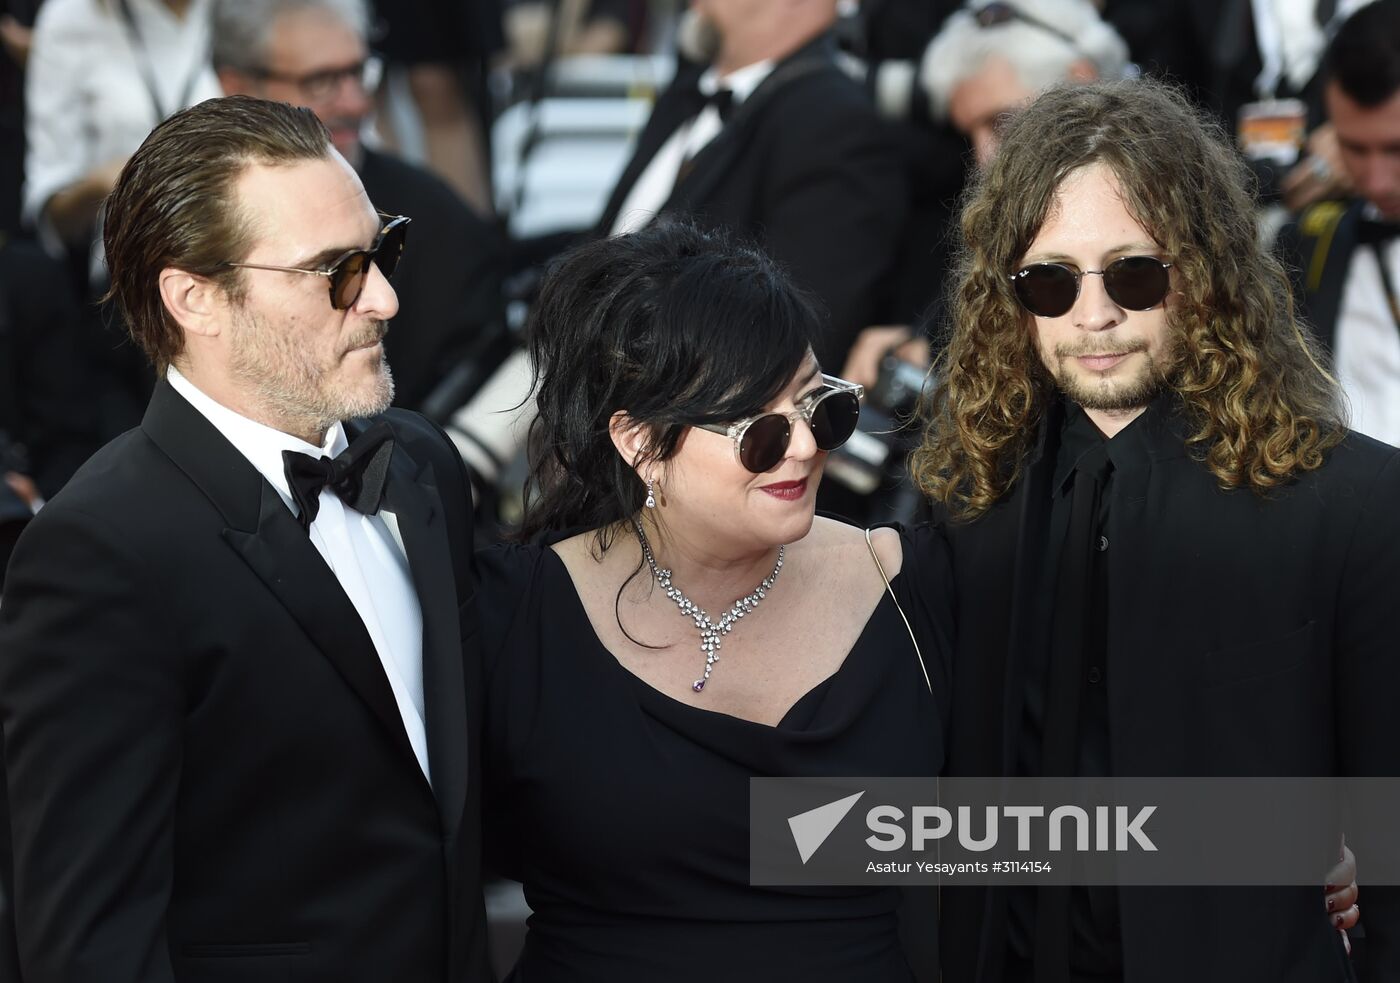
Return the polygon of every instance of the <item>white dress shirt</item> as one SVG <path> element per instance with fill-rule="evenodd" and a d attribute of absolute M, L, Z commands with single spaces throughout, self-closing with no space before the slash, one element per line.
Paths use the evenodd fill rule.
<path fill-rule="evenodd" d="M 319 509 L 309 531 L 310 539 L 355 607 L 375 647 L 392 690 L 412 748 L 425 775 L 430 778 L 426 741 L 422 670 L 422 614 L 398 533 L 396 517 L 384 510 L 370 517 L 345 506 L 332 490 L 321 491 Z M 294 515 L 297 511 L 284 471 L 282 452 L 289 449 L 315 457 L 336 455 L 349 446 L 341 423 L 334 425 L 321 448 L 247 418 L 214 401 L 171 366 L 166 373 L 171 386 L 199 412 L 265 477 Z"/>
<path fill-rule="evenodd" d="M 650 223 L 670 198 L 683 164 L 697 154 L 719 134 L 724 125 L 714 104 L 707 104 L 701 112 L 689 122 L 682 123 L 658 151 L 640 175 L 620 208 L 611 230 L 613 235 L 637 231 Z M 724 87 L 731 91 L 736 109 L 771 73 L 775 62 L 767 60 L 741 68 L 721 78 L 713 68 L 705 70 L 698 81 L 699 91 L 708 98 Z"/>
<path fill-rule="evenodd" d="M 1368 246 L 1359 246 L 1352 256 L 1339 307 L 1335 341 L 1336 369 L 1352 410 L 1351 428 L 1392 445 L 1400 446 L 1400 331 L 1391 312 L 1374 250 Z M 1393 282 L 1400 285 L 1400 252 L 1394 242 L 1380 248 Z"/>
<path fill-rule="evenodd" d="M 166 114 L 223 93 L 209 62 L 211 0 L 191 0 L 183 18 L 176 16 L 162 0 L 127 0 L 142 40 L 139 46 L 131 38 L 117 0 L 46 0 L 36 18 L 26 83 L 26 179 L 23 196 L 23 214 L 27 223 L 38 224 L 43 207 L 54 193 L 78 181 L 97 166 L 133 153 L 158 122 L 146 78 L 153 80 Z"/>
<path fill-rule="evenodd" d="M 1338 0 L 1331 25 L 1317 23 L 1317 0 L 1251 0 L 1253 24 L 1262 64 L 1261 74 L 1256 78 L 1256 90 L 1261 98 L 1271 98 L 1285 78 L 1294 91 L 1301 91 L 1314 76 L 1327 46 L 1329 26 L 1339 24 L 1371 0 Z"/>

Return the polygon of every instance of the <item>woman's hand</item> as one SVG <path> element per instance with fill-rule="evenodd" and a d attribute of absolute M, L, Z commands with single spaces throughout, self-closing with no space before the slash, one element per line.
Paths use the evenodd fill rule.
<path fill-rule="evenodd" d="M 1329 919 L 1337 930 L 1341 932 L 1346 950 L 1349 954 L 1351 949 L 1346 930 L 1356 925 L 1359 920 L 1359 891 L 1356 881 L 1356 859 L 1351 850 L 1343 844 L 1341 861 L 1327 875 L 1324 901 Z"/>

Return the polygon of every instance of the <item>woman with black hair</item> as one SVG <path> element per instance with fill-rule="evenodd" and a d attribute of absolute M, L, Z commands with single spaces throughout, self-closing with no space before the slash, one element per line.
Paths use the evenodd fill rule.
<path fill-rule="evenodd" d="M 941 699 L 947 693 L 943 602 L 949 595 L 941 549 L 915 549 L 894 530 L 863 531 L 813 514 L 825 456 L 854 430 L 859 388 L 822 374 L 810 350 L 820 322 L 813 306 L 763 254 L 685 225 L 667 224 L 587 245 L 566 256 L 547 280 L 535 311 L 531 340 L 539 415 L 533 433 L 533 489 L 521 544 L 483 553 L 481 594 L 488 676 L 486 768 L 506 847 L 505 873 L 524 881 L 533 916 L 516 980 L 709 981 L 715 978 L 892 981 L 912 979 L 896 938 L 894 888 L 766 888 L 749 886 L 749 780 L 751 776 L 932 775 L 942 766 Z"/>

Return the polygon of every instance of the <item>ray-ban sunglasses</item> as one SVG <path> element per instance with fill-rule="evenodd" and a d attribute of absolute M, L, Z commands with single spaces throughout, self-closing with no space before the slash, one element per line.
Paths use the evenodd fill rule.
<path fill-rule="evenodd" d="M 1170 290 L 1170 264 L 1151 256 L 1136 255 L 1123 257 L 1114 261 L 1101 270 L 1080 271 L 1069 265 L 1047 262 L 1032 264 L 1010 275 L 1017 301 L 1030 313 L 1047 318 L 1059 317 L 1069 312 L 1077 301 L 1083 276 L 1098 275 L 1102 277 L 1106 293 L 1115 304 L 1127 310 L 1144 311 L 1162 304 Z"/>
<path fill-rule="evenodd" d="M 855 431 L 859 415 L 859 400 L 864 391 L 863 386 L 823 374 L 821 378 L 823 388 L 806 399 L 791 413 L 770 412 L 727 424 L 699 424 L 699 429 L 728 436 L 733 441 L 736 457 L 744 468 L 756 474 L 767 472 L 782 461 L 790 444 L 793 423 L 802 418 L 810 428 L 817 447 L 823 451 L 831 451 L 843 445 Z"/>
<path fill-rule="evenodd" d="M 346 251 L 322 269 L 308 269 L 239 262 L 225 262 L 223 266 L 322 276 L 328 279 L 331 305 L 337 310 L 349 310 L 359 298 L 367 281 L 371 263 L 376 264 L 385 278 L 389 279 L 393 276 L 405 246 L 407 225 L 412 221 L 406 216 L 395 216 L 379 213 L 384 223 L 369 249 L 354 249 Z"/>

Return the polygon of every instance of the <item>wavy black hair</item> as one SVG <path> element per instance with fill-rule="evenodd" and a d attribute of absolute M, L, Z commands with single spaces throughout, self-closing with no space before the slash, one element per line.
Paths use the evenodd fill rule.
<path fill-rule="evenodd" d="M 642 508 L 646 490 L 635 469 L 638 464 L 672 458 L 688 425 L 729 422 L 757 412 L 776 398 L 796 373 L 824 325 L 817 307 L 763 252 L 720 231 L 705 231 L 681 220 L 658 222 L 642 231 L 587 243 L 563 255 L 546 275 L 527 330 L 538 414 L 530 431 L 530 468 L 521 538 L 574 529 L 598 531 L 597 548 L 607 550 L 618 525 Z M 641 461 L 624 461 L 610 438 L 610 419 L 621 409 L 650 435 Z"/>

